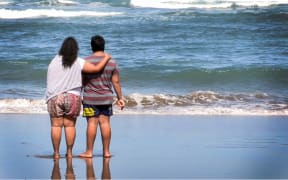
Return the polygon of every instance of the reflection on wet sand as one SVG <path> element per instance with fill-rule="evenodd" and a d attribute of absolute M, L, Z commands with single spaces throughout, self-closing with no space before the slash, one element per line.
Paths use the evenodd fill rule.
<path fill-rule="evenodd" d="M 93 163 L 93 158 L 83 158 L 81 159 L 85 160 L 86 164 L 86 178 L 90 180 L 96 179 L 94 168 Z M 103 165 L 101 179 L 111 179 L 110 166 L 110 158 L 103 158 Z"/>
<path fill-rule="evenodd" d="M 97 179 L 96 178 L 94 170 L 93 162 L 93 158 L 83 158 L 84 161 L 85 159 L 86 165 L 86 178 L 89 180 Z"/>
<path fill-rule="evenodd" d="M 67 167 L 66 168 L 66 176 L 65 174 L 66 179 L 75 179 L 74 169 L 73 168 L 72 162 L 72 158 L 66 158 Z"/>
<path fill-rule="evenodd" d="M 111 179 L 110 164 L 110 158 L 103 158 L 103 166 L 102 175 L 102 179 Z"/>
<path fill-rule="evenodd" d="M 66 165 L 67 163 L 66 170 L 65 179 L 75 179 L 75 176 L 72 162 L 72 158 L 66 158 Z M 59 159 L 55 159 L 54 162 L 54 166 L 52 172 L 51 179 L 56 180 L 61 179 L 61 175 L 59 163 Z"/>
<path fill-rule="evenodd" d="M 80 158 L 83 159 L 85 161 L 86 165 L 86 178 L 90 180 L 92 180 L 97 179 L 93 163 L 94 159 L 92 158 Z M 73 167 L 73 158 L 66 158 L 66 168 L 65 179 L 76 179 L 76 178 Z M 103 166 L 102 170 L 101 179 L 111 179 L 110 164 L 110 158 L 103 158 Z M 53 169 L 51 175 L 51 179 L 56 180 L 62 179 L 61 178 L 61 174 L 60 170 L 59 159 L 55 159 Z"/>
<path fill-rule="evenodd" d="M 51 179 L 55 180 L 60 179 L 61 179 L 61 176 L 59 164 L 59 159 L 55 159 L 54 162 L 54 164 L 52 172 Z"/>

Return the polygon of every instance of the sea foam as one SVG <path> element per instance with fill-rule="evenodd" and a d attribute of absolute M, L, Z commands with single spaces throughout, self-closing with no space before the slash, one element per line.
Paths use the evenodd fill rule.
<path fill-rule="evenodd" d="M 6 1 L 2 1 L 1 0 L 0 5 L 6 5 L 11 3 Z"/>
<path fill-rule="evenodd" d="M 32 18 L 51 17 L 76 17 L 91 16 L 95 17 L 108 16 L 113 16 L 120 15 L 123 13 L 115 12 L 104 12 L 84 11 L 71 11 L 51 9 L 36 9 L 18 10 L 0 9 L 0 19 L 21 19 Z"/>
<path fill-rule="evenodd" d="M 209 0 L 205 0 L 201 1 L 197 0 L 155 0 L 151 1 L 143 0 L 131 0 L 130 5 L 136 7 L 160 8 L 173 9 L 197 8 L 227 8 L 240 6 L 249 7 L 255 7 L 255 6 L 259 7 L 263 7 L 273 5 L 283 4 L 287 4 L 287 0 L 251 0 L 229 0 L 225 1 Z"/>
<path fill-rule="evenodd" d="M 275 97 L 265 93 L 245 94 L 221 94 L 210 91 L 198 91 L 183 95 L 155 94 L 147 95 L 135 93 L 125 96 L 126 107 L 123 112 L 119 110 L 114 103 L 114 112 L 117 114 L 144 114 L 171 115 L 175 114 L 180 115 L 281 115 L 285 116 L 288 115 L 288 104 L 287 100 L 278 100 Z M 0 102 L 0 113 L 47 113 L 47 106 L 44 99 L 2 99 Z"/>

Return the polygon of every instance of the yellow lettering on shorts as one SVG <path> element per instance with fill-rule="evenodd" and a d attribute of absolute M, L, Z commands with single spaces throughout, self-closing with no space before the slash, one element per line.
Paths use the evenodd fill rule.
<path fill-rule="evenodd" d="M 94 116 L 95 114 L 94 110 L 92 109 L 94 108 L 84 108 L 83 111 L 83 115 L 86 116 Z"/>

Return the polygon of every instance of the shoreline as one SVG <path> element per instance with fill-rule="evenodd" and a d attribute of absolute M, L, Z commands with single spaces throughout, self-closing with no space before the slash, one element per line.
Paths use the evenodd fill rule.
<path fill-rule="evenodd" d="M 123 111 L 119 111 L 115 104 L 113 107 L 114 114 L 137 115 L 211 115 L 233 115 L 240 116 L 244 115 L 259 116 L 265 115 L 270 116 L 288 116 L 288 107 L 285 101 L 285 96 L 262 93 L 236 93 L 228 94 L 210 91 L 196 91 L 183 95 L 179 95 L 161 94 L 157 93 L 145 95 L 136 93 L 125 96 L 125 100 L 127 105 Z M 25 99 L 0 99 L 0 113 L 41 114 L 47 114 L 47 105 L 44 99 Z"/>
<path fill-rule="evenodd" d="M 204 113 L 206 112 L 200 113 L 191 113 L 179 112 L 175 113 L 163 112 L 153 112 L 153 110 L 151 110 L 144 112 L 136 112 L 131 109 L 128 112 L 126 109 L 122 111 L 122 112 L 118 110 L 114 110 L 117 107 L 113 107 L 113 114 L 114 112 L 113 116 L 150 116 L 148 115 L 155 116 L 236 116 L 234 117 L 240 116 L 238 117 L 245 116 L 251 116 L 251 117 L 255 116 L 255 117 L 259 116 L 259 117 L 263 116 L 266 117 L 264 116 L 270 117 L 268 116 L 275 117 L 288 117 L 288 111 L 287 113 L 285 109 L 285 112 L 281 113 L 277 112 L 273 113 L 248 113 L 248 112 L 240 114 L 241 113 Z M 0 110 L 0 115 L 45 115 L 49 115 L 48 112 L 1 112 Z M 81 117 L 83 113 L 81 109 L 80 116 L 78 117 Z"/>

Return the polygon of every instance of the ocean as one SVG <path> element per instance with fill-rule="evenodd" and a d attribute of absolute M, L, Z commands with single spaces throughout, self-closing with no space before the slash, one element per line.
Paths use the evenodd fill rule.
<path fill-rule="evenodd" d="M 106 40 L 106 50 L 118 63 L 120 70 L 122 89 L 128 106 L 121 112 L 115 107 L 115 113 L 124 114 L 231 115 L 288 115 L 288 0 L 282 0 L 171 0 L 41 0 L 0 0 L 0 113 L 47 113 L 44 97 L 46 85 L 46 76 L 48 64 L 58 51 L 64 39 L 68 36 L 74 36 L 78 41 L 80 49 L 80 56 L 85 57 L 91 54 L 90 43 L 91 36 L 98 34 L 103 35 Z"/>

